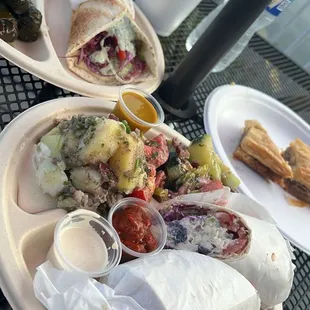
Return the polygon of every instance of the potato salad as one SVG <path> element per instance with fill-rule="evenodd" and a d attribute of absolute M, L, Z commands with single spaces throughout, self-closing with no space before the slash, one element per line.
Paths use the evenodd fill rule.
<path fill-rule="evenodd" d="M 79 208 L 84 208 L 99 212 L 98 207 L 106 204 L 110 205 L 125 195 L 129 194 L 136 188 L 142 188 L 147 180 L 146 163 L 144 152 L 144 144 L 139 134 L 129 131 L 125 124 L 117 120 L 94 116 L 81 116 L 74 116 L 69 120 L 61 120 L 56 127 L 43 136 L 36 146 L 34 157 L 34 164 L 37 180 L 44 193 L 57 197 L 57 206 L 70 211 Z"/>

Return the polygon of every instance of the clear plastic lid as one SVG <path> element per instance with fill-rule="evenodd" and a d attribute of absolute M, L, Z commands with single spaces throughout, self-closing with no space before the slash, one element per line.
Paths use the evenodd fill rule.
<path fill-rule="evenodd" d="M 59 221 L 54 232 L 54 250 L 57 254 L 58 258 L 62 261 L 63 265 L 67 266 L 69 270 L 79 272 L 87 275 L 91 277 L 100 277 L 109 273 L 113 268 L 119 264 L 121 257 L 122 249 L 120 240 L 118 235 L 110 223 L 95 212 L 80 209 L 68 214 Z"/>

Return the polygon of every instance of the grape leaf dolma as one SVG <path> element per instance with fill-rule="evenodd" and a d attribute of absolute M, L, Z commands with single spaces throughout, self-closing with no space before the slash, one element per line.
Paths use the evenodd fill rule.
<path fill-rule="evenodd" d="M 36 41 L 40 33 L 40 29 L 42 21 L 42 15 L 40 11 L 34 7 L 34 5 L 30 2 L 29 6 L 29 10 L 25 13 L 21 15 L 17 18 L 18 22 L 18 26 L 19 34 L 18 39 L 25 42 L 32 42 Z"/>
<path fill-rule="evenodd" d="M 29 9 L 30 5 L 30 1 L 28 0 L 4 0 L 4 1 L 6 4 L 14 14 L 18 14 L 18 15 L 26 13 Z"/>
<path fill-rule="evenodd" d="M 10 12 L 8 8 L 5 4 L 0 2 L 0 39 L 2 39 L 7 42 L 12 42 L 16 40 L 18 36 L 18 28 L 17 21 L 14 17 Z"/>

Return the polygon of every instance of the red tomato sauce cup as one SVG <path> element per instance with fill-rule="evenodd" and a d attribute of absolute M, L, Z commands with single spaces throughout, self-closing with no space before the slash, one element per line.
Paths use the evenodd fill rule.
<path fill-rule="evenodd" d="M 157 210 L 152 207 L 149 203 L 140 199 L 130 197 L 121 200 L 114 205 L 109 211 L 108 220 L 117 232 L 121 240 L 123 253 L 122 254 L 122 262 L 130 260 L 136 257 L 143 257 L 157 254 L 162 250 L 165 245 L 167 237 L 167 232 L 165 223 L 162 217 Z"/>

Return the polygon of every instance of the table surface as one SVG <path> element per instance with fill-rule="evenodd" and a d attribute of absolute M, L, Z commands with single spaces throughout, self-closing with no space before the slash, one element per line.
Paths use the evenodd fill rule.
<path fill-rule="evenodd" d="M 249 45 L 235 62 L 223 72 L 209 75 L 194 93 L 194 98 L 198 108 L 198 116 L 193 119 L 182 121 L 174 119 L 171 115 L 166 115 L 166 123 L 189 139 L 191 139 L 204 132 L 202 121 L 202 116 L 205 99 L 214 88 L 226 84 L 234 83 L 248 86 L 259 90 L 277 99 L 289 107 L 310 123 L 310 76 L 258 36 L 254 36 Z M 77 96 L 77 94 L 55 87 L 24 71 L 0 57 L 0 131 L 16 116 L 30 107 L 47 100 L 60 97 Z M 188 35 L 201 19 L 209 13 L 215 6 L 211 1 L 204 0 L 171 36 L 161 40 L 166 60 L 166 75 L 170 74 L 186 54 L 185 41 Z M 284 304 L 284 310 L 299 310 L 310 309 L 310 257 L 296 248 L 295 252 L 296 260 L 296 268 L 293 286 L 290 296 Z M 11 309 L 4 297 L 0 295 L 0 310 Z"/>

